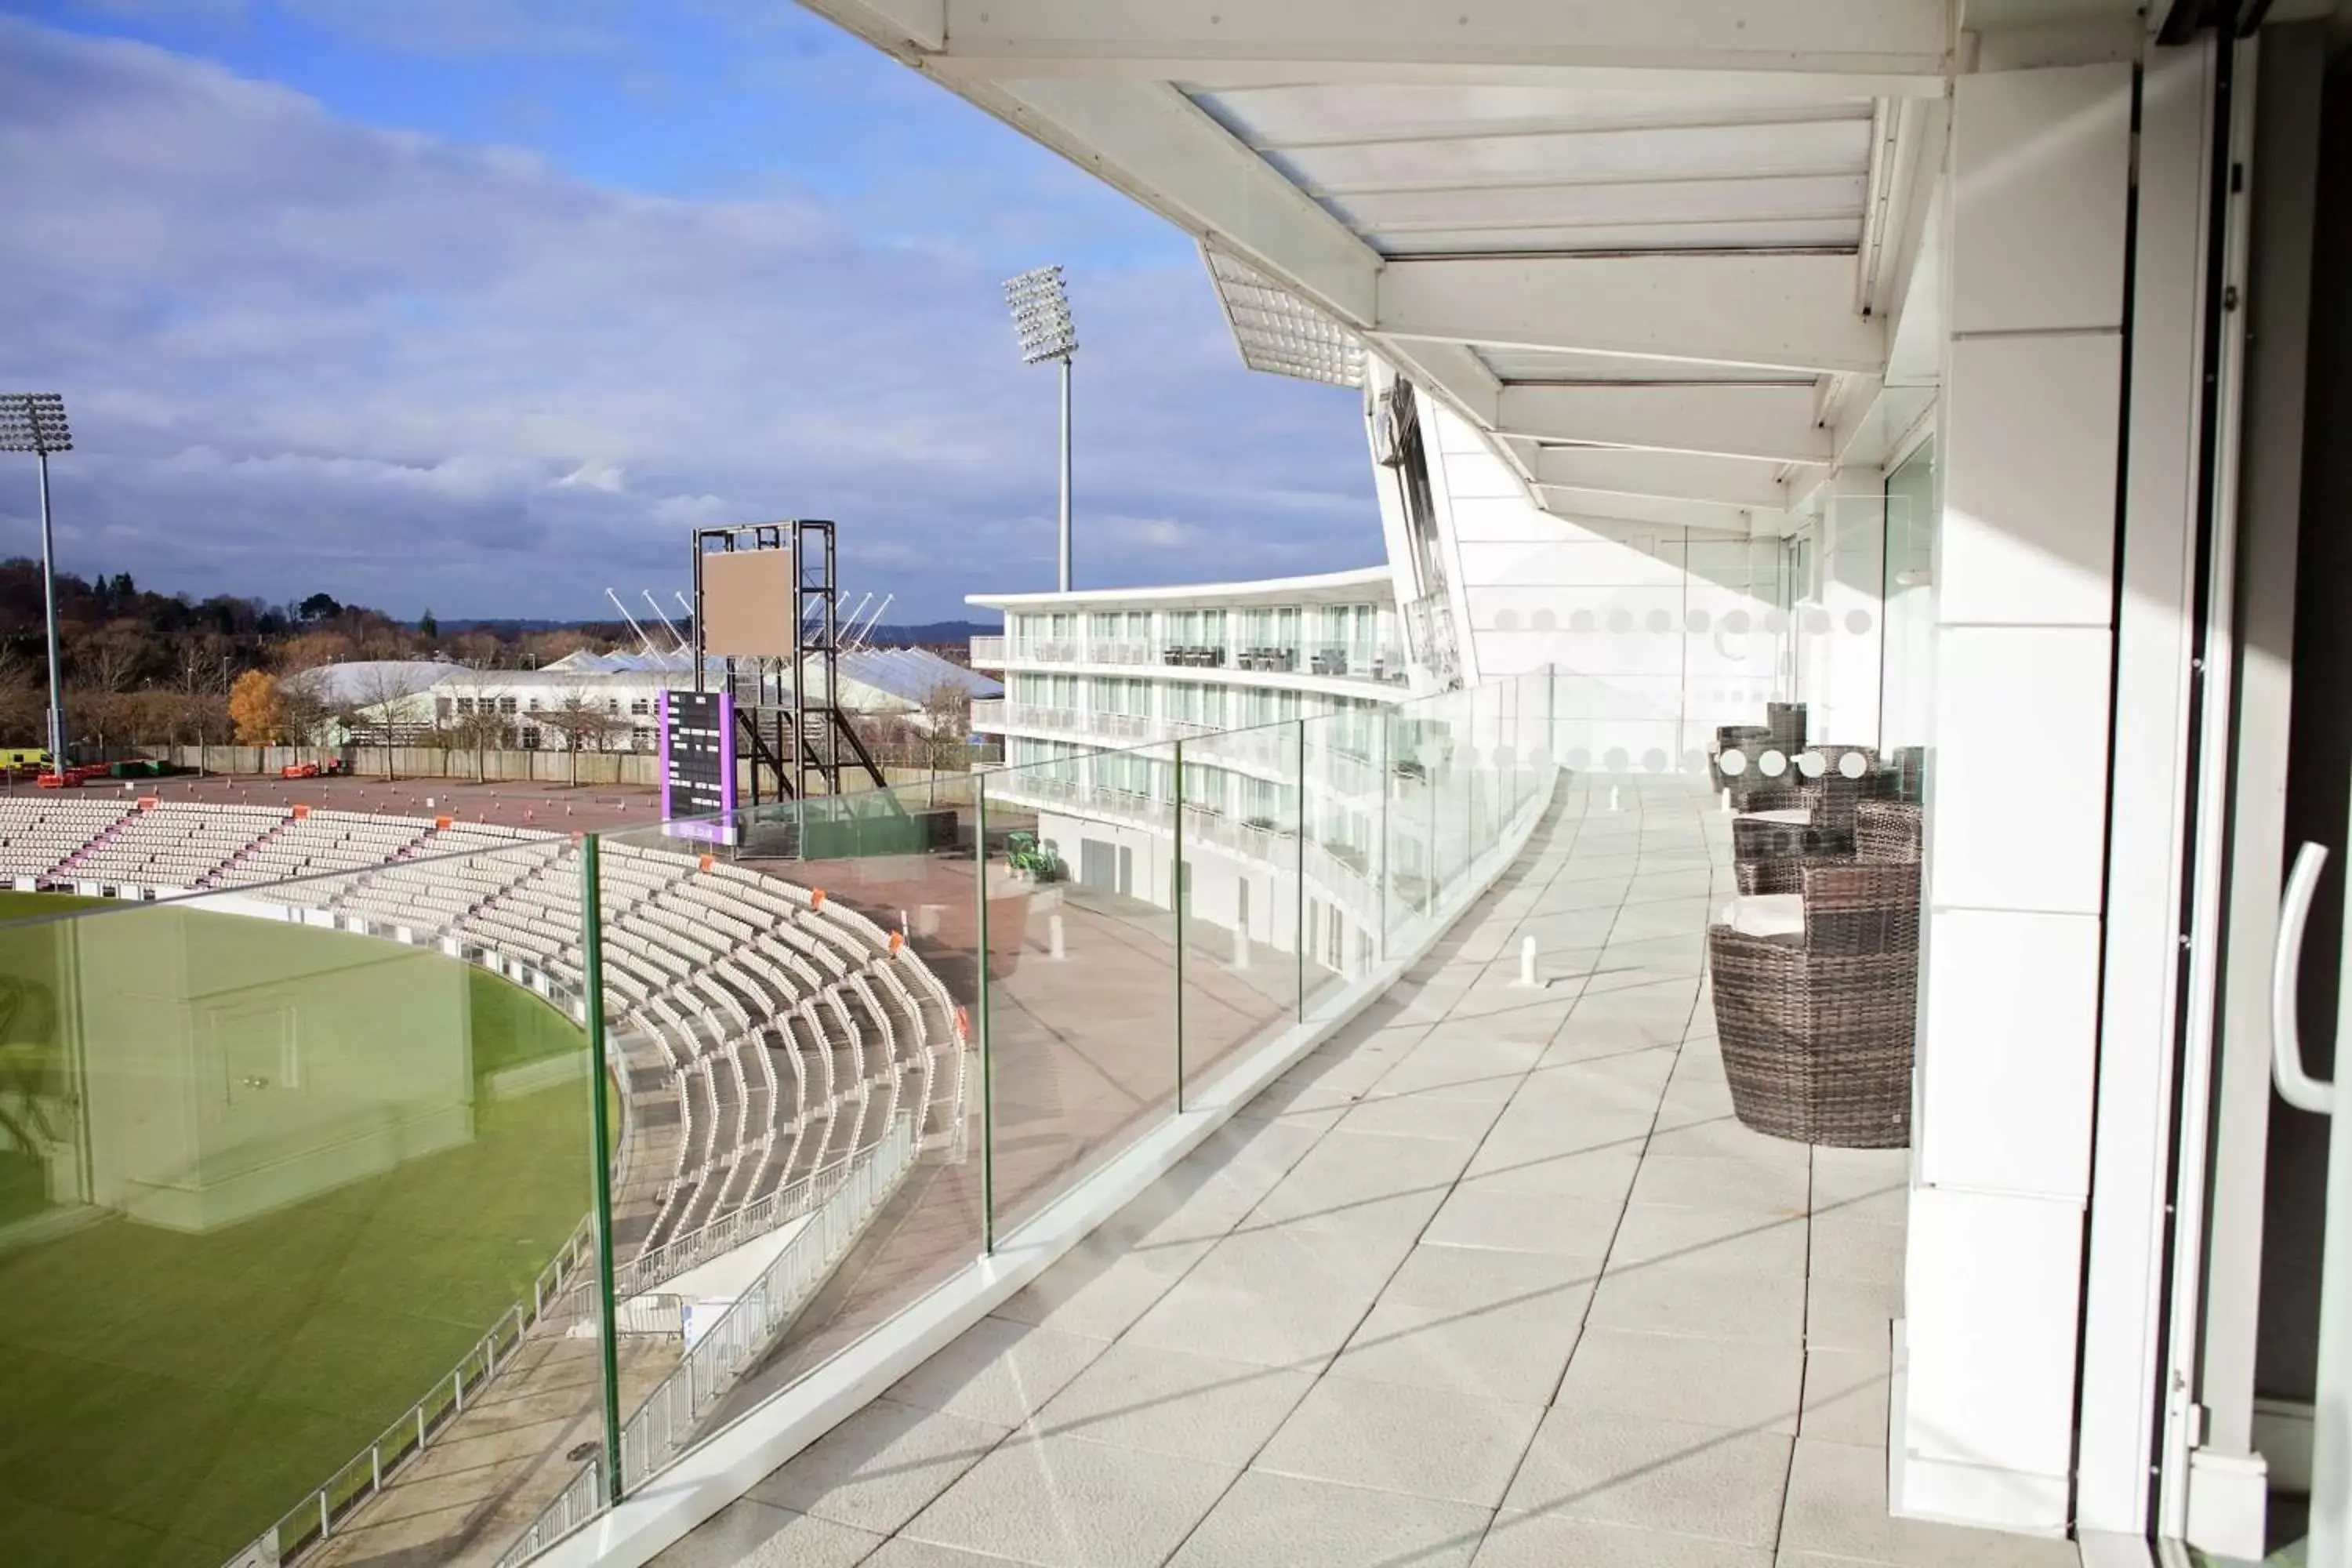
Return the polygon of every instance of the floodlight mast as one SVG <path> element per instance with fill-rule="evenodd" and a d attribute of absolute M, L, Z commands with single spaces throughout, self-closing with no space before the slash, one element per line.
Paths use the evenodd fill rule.
<path fill-rule="evenodd" d="M 1003 293 L 1013 316 L 1025 364 L 1058 359 L 1061 368 L 1060 389 L 1061 432 L 1058 577 L 1060 592 L 1068 593 L 1073 587 L 1071 509 L 1072 479 L 1072 374 L 1074 354 L 1078 347 L 1062 267 L 1051 264 L 1021 274 L 1004 282 Z"/>
<path fill-rule="evenodd" d="M 48 746 L 51 770 L 61 773 L 66 764 L 64 715 L 47 458 L 50 453 L 69 451 L 73 445 L 60 394 L 53 393 L 0 393 L 0 451 L 30 451 L 36 456 L 37 467 L 48 683 Z"/>

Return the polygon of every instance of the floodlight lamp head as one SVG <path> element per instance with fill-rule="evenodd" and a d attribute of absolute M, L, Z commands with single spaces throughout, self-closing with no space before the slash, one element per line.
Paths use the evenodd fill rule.
<path fill-rule="evenodd" d="M 1062 268 L 1056 265 L 1036 268 L 1005 281 L 1003 294 L 1013 316 L 1024 363 L 1034 363 L 1055 359 L 1067 360 L 1078 348 Z"/>
<path fill-rule="evenodd" d="M 61 395 L 54 393 L 0 393 L 0 452 L 31 452 L 44 455 L 71 450 L 72 443 Z"/>

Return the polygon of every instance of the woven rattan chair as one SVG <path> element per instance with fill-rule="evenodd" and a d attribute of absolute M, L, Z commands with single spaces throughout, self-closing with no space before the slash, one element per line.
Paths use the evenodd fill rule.
<path fill-rule="evenodd" d="M 1803 928 L 1794 935 L 1751 935 L 1720 923 L 1710 929 L 1708 945 L 1714 1005 L 1724 1065 L 1738 1120 L 1761 1132 L 1812 1144 L 1874 1148 L 1904 1147 L 1908 1142 L 1918 952 L 1919 867 L 1915 861 L 1805 865 L 1801 873 Z"/>
<path fill-rule="evenodd" d="M 1801 891 L 1799 876 L 1806 865 L 1850 863 L 1854 860 L 1917 860 L 1920 808 L 1915 804 L 1873 798 L 1874 793 L 1891 785 L 1885 773 L 1866 773 L 1860 780 L 1847 779 L 1832 766 L 1822 777 L 1805 781 L 1786 804 L 1804 807 L 1810 814 L 1806 830 L 1791 832 L 1787 826 L 1734 820 L 1734 876 L 1742 896 L 1790 894 Z M 1877 826 L 1879 849 L 1864 848 L 1860 830 L 1865 813 Z M 1766 809 L 1757 795 L 1745 803 L 1750 812 Z"/>
<path fill-rule="evenodd" d="M 1737 775 L 1726 774 L 1720 768 L 1721 754 L 1727 750 L 1738 750 L 1749 763 L 1759 750 L 1770 743 L 1770 730 L 1761 726 L 1725 726 L 1717 728 L 1707 763 L 1712 787 L 1718 791 L 1732 790 L 1736 794 L 1753 786 L 1756 782 L 1751 767 Z"/>

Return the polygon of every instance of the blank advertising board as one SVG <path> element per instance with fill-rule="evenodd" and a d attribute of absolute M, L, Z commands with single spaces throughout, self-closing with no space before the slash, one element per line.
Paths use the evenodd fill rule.
<path fill-rule="evenodd" d="M 659 733 L 662 817 L 674 836 L 732 844 L 736 826 L 731 818 L 737 805 L 737 736 L 732 696 L 728 692 L 665 691 Z"/>
<path fill-rule="evenodd" d="M 707 552 L 699 557 L 701 645 L 709 655 L 723 657 L 794 659 L 799 651 L 795 597 L 795 553 L 790 548 Z"/>

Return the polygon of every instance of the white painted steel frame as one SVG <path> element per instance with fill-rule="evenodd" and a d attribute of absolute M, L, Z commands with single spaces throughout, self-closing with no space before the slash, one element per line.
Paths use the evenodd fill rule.
<path fill-rule="evenodd" d="M 1741 0 L 1645 0 L 1641 5 L 1565 5 L 1550 0 L 1497 0 L 1451 9 L 1414 0 L 1285 0 L 1279 5 L 1236 5 L 1226 0 L 888 0 L 854 9 L 895 17 L 895 27 L 940 75 L 1025 80 L 1063 73 L 1218 81 L 1494 81 L 1661 86 L 1734 76 L 1797 96 L 1934 95 L 1940 91 L 1951 45 L 1953 15 L 1945 0 L 1807 0 L 1803 5 L 1758 6 Z"/>

